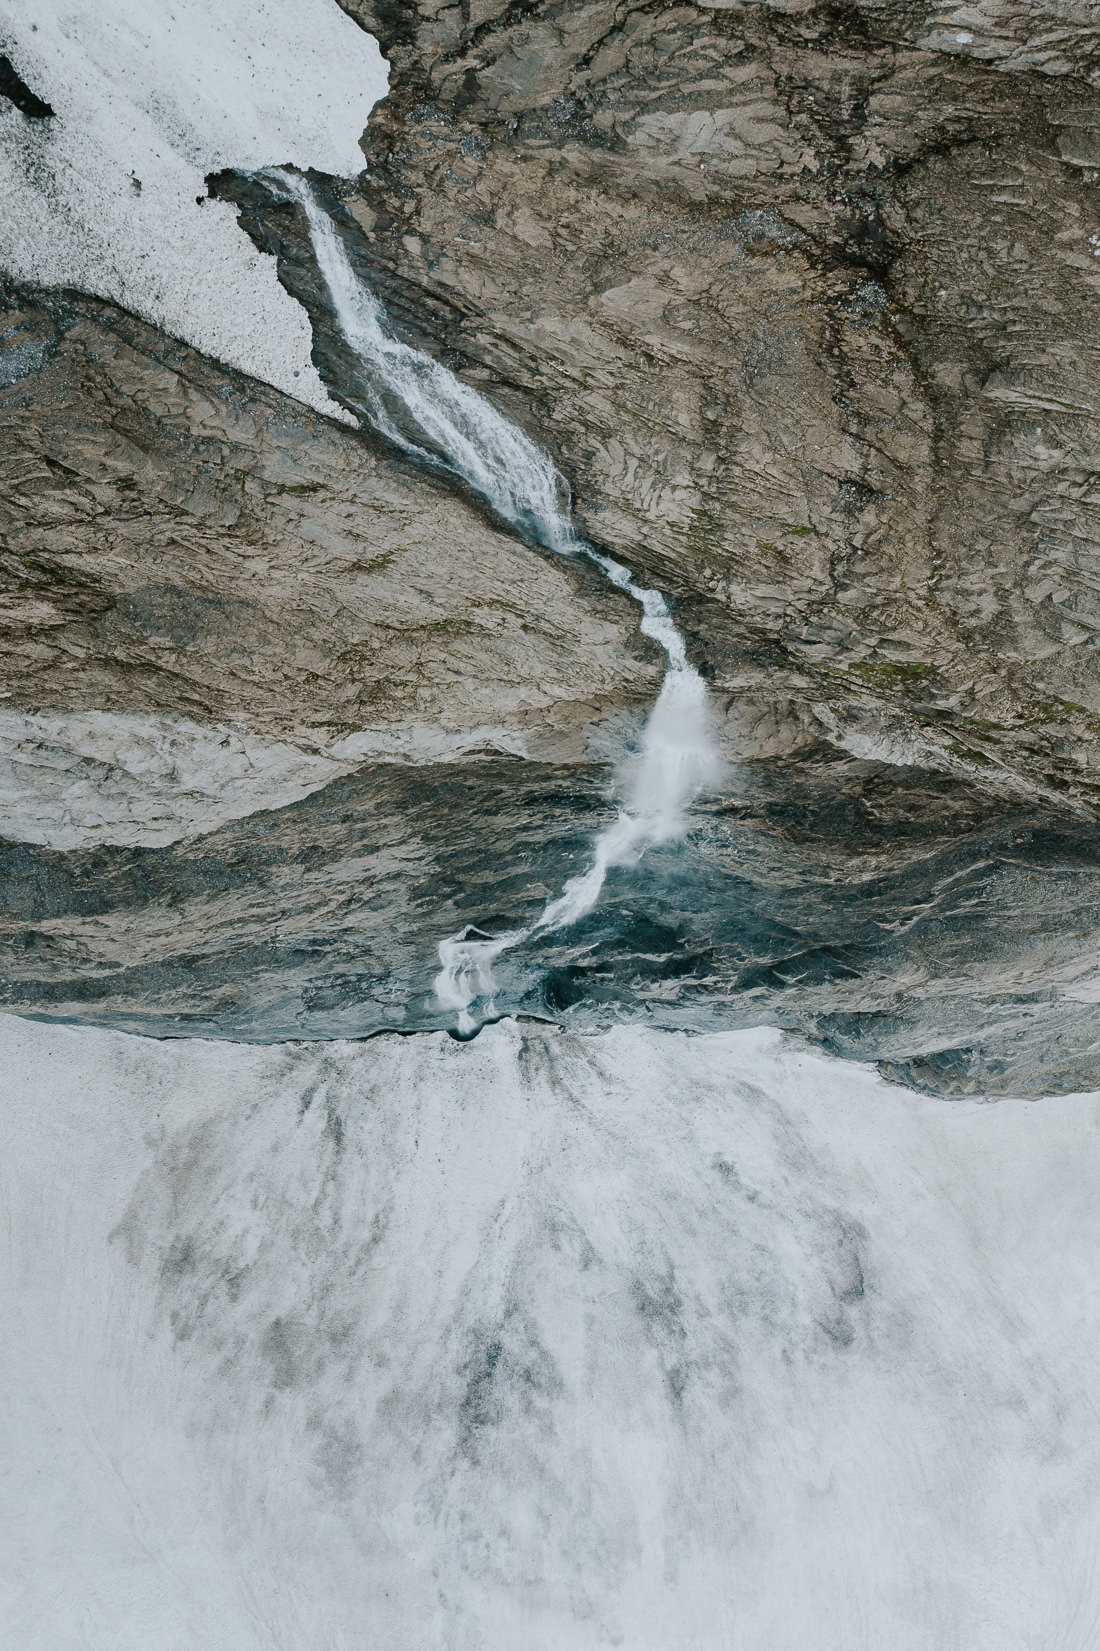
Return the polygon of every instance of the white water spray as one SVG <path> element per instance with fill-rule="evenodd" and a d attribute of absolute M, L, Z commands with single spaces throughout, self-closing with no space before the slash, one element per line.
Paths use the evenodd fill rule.
<path fill-rule="evenodd" d="M 439 943 L 441 969 L 433 984 L 440 1005 L 456 1014 L 458 1030 L 467 1034 L 494 1012 L 494 964 L 501 955 L 535 935 L 565 929 L 594 908 L 610 868 L 635 864 L 648 847 L 677 840 L 685 830 L 685 810 L 716 772 L 704 683 L 687 659 L 685 645 L 660 592 L 637 585 L 628 569 L 583 541 L 571 526 L 567 485 L 549 458 L 487 400 L 431 357 L 393 338 L 386 330 L 376 299 L 356 274 L 332 222 L 302 177 L 278 168 L 262 175 L 277 189 L 296 200 L 306 216 L 319 269 L 326 282 L 340 328 L 360 367 L 356 389 L 375 427 L 413 457 L 463 478 L 498 514 L 528 536 L 559 554 L 586 558 L 642 608 L 640 629 L 664 650 L 668 663 L 660 694 L 648 718 L 630 781 L 628 797 L 614 821 L 596 836 L 588 869 L 569 881 L 530 926 L 489 937 L 471 926 Z"/>

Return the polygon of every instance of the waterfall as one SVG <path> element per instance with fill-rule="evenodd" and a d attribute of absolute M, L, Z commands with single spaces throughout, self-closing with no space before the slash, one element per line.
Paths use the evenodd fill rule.
<path fill-rule="evenodd" d="M 339 326 L 357 361 L 355 391 L 375 428 L 410 455 L 461 478 L 520 533 L 559 554 L 587 559 L 641 607 L 640 630 L 662 648 L 668 661 L 661 690 L 647 720 L 629 780 L 628 794 L 614 821 L 596 835 L 586 871 L 571 879 L 530 925 L 491 937 L 470 925 L 439 943 L 440 970 L 433 983 L 440 1006 L 455 1013 L 459 1032 L 470 1033 L 494 1012 L 494 964 L 502 954 L 538 934 L 556 932 L 576 922 L 595 906 L 610 869 L 635 864 L 647 848 L 679 839 L 685 828 L 685 810 L 713 776 L 716 768 L 704 683 L 688 660 L 684 643 L 661 592 L 637 585 L 630 570 L 583 540 L 571 525 L 568 486 L 548 457 L 485 398 L 428 355 L 395 339 L 387 330 L 377 301 L 355 272 L 333 223 L 303 177 L 280 168 L 262 174 L 274 191 L 297 202 L 305 214 L 318 267 L 325 280 Z"/>

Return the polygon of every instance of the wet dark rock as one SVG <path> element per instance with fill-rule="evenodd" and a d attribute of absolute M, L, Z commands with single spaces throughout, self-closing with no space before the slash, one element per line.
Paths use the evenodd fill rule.
<path fill-rule="evenodd" d="M 881 1062 L 893 1077 L 937 1093 L 1043 1093 L 1090 1084 L 1100 1048 L 1094 937 L 1100 921 L 1100 831 L 1068 815 L 993 812 L 974 789 L 928 772 L 859 762 L 821 748 L 743 765 L 724 796 L 703 807 L 686 846 L 653 851 L 641 866 L 612 872 L 601 905 L 571 931 L 534 940 L 500 962 L 497 1010 L 587 1026 L 637 1017 L 652 1025 L 696 1030 L 777 1023 L 845 1056 Z M 487 758 L 428 770 L 373 765 L 298 803 L 162 849 L 106 848 L 65 853 L 11 844 L 0 850 L 0 954 L 5 1008 L 162 1035 L 217 1035 L 256 1040 L 366 1036 L 381 1030 L 446 1026 L 431 993 L 438 939 L 469 921 L 491 934 L 532 921 L 549 895 L 583 863 L 592 836 L 615 806 L 601 771 Z"/>
<path fill-rule="evenodd" d="M 52 118 L 55 112 L 49 103 L 36 94 L 20 75 L 12 62 L 6 55 L 0 54 L 0 96 L 10 102 L 28 119 L 43 120 Z"/>

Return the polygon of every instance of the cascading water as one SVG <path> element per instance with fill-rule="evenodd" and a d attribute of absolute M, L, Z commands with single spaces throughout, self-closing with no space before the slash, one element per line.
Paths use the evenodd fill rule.
<path fill-rule="evenodd" d="M 337 321 L 358 365 L 356 392 L 375 428 L 411 455 L 462 478 L 503 518 L 525 535 L 558 554 L 586 558 L 642 608 L 641 631 L 661 646 L 669 662 L 659 696 L 646 722 L 627 797 L 615 820 L 596 836 L 588 869 L 568 882 L 531 925 L 490 937 L 470 926 L 439 943 L 440 970 L 433 984 L 440 1005 L 456 1014 L 458 1031 L 469 1034 L 494 1012 L 494 964 L 501 955 L 535 935 L 563 930 L 594 908 L 610 868 L 634 864 L 649 847 L 678 839 L 685 828 L 685 808 L 710 780 L 716 768 L 704 683 L 687 658 L 685 645 L 661 593 L 638 585 L 628 569 L 578 537 L 570 521 L 568 487 L 548 457 L 485 398 L 427 355 L 391 337 L 374 296 L 356 274 L 332 222 L 302 177 L 279 168 L 261 174 L 273 189 L 295 200 L 305 213 L 318 266 L 326 282 Z M 480 1021 L 472 1010 L 481 1003 Z"/>

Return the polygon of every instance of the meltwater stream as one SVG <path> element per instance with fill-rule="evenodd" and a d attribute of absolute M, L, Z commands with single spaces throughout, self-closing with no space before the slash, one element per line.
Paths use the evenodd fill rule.
<path fill-rule="evenodd" d="M 661 646 L 669 662 L 659 696 L 647 720 L 630 778 L 628 795 L 615 820 L 596 836 L 587 869 L 571 880 L 530 925 L 491 937 L 471 925 L 439 943 L 440 970 L 433 983 L 439 1005 L 455 1013 L 459 1032 L 469 1033 L 494 1013 L 494 962 L 535 934 L 556 932 L 576 922 L 595 906 L 610 868 L 634 864 L 648 847 L 677 839 L 684 831 L 686 806 L 710 780 L 716 768 L 704 682 L 688 661 L 683 639 L 660 592 L 639 586 L 627 568 L 596 550 L 576 533 L 570 521 L 568 488 L 549 458 L 486 399 L 429 356 L 390 336 L 377 301 L 355 272 L 333 224 L 302 176 L 278 168 L 261 174 L 272 190 L 296 201 L 305 213 L 319 270 L 326 281 L 337 320 L 360 368 L 356 391 L 376 428 L 408 453 L 467 482 L 495 512 L 529 538 L 558 554 L 586 558 L 642 608 L 641 631 Z"/>

